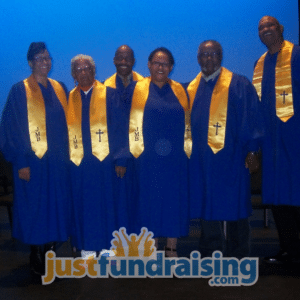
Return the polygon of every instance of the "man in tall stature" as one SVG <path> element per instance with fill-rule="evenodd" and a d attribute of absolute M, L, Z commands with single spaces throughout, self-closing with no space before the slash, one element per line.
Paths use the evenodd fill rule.
<path fill-rule="evenodd" d="M 268 262 L 275 263 L 295 261 L 300 255 L 299 225 L 300 211 L 300 186 L 299 182 L 300 172 L 300 159 L 298 158 L 300 150 L 300 140 L 297 134 L 297 129 L 300 121 L 300 48 L 283 39 L 283 27 L 274 17 L 265 16 L 259 21 L 258 30 L 260 39 L 268 50 L 256 63 L 254 71 L 253 82 L 260 99 L 267 134 L 263 140 L 262 149 L 262 169 L 263 173 L 262 186 L 262 195 L 264 204 L 272 204 L 272 211 L 279 235 L 280 251 L 277 255 L 264 259 Z"/>

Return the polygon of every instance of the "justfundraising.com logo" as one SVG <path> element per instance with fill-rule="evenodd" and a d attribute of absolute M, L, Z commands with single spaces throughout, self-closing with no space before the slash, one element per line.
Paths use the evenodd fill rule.
<path fill-rule="evenodd" d="M 102 251 L 98 257 L 93 257 L 86 259 L 81 257 L 77 258 L 63 258 L 57 257 L 53 251 L 46 252 L 46 275 L 41 278 L 44 285 L 52 283 L 56 277 L 63 278 L 81 278 L 87 276 L 91 278 L 107 278 L 110 276 L 114 278 L 171 278 L 174 276 L 178 278 L 210 278 L 209 283 L 210 286 L 247 286 L 254 285 L 258 279 L 258 258 L 245 258 L 241 259 L 224 257 L 220 251 L 215 251 L 211 257 L 204 257 L 203 259 L 198 251 L 194 251 L 190 254 L 190 258 L 170 258 L 165 256 L 163 251 L 156 251 L 154 244 L 153 233 L 146 228 L 142 228 L 141 232 L 138 236 L 134 234 L 127 235 L 125 228 L 120 228 L 119 231 L 114 231 L 110 250 Z"/>

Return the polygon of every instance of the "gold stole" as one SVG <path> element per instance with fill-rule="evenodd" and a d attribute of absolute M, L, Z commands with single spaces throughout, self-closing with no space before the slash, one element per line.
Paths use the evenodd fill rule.
<path fill-rule="evenodd" d="M 278 53 L 275 71 L 275 83 L 276 105 L 276 115 L 284 122 L 288 121 L 294 114 L 293 102 L 292 87 L 291 62 L 292 52 L 294 45 L 288 41 L 284 41 L 282 47 L 281 51 Z M 253 84 L 256 90 L 260 100 L 261 100 L 261 87 L 264 68 L 264 61 L 266 56 L 268 52 L 267 52 L 261 56 L 256 65 L 254 71 L 253 80 Z"/>
<path fill-rule="evenodd" d="M 222 67 L 221 72 L 218 79 L 213 91 L 211 99 L 209 120 L 208 131 L 208 144 L 214 153 L 215 154 L 224 148 L 225 142 L 226 127 L 227 115 L 228 97 L 230 84 L 232 79 L 233 73 L 226 69 L 227 68 Z M 198 87 L 200 83 L 202 73 L 200 72 L 197 76 L 189 85 L 187 89 L 189 95 L 190 101 L 190 107 L 192 108 Z"/>
<path fill-rule="evenodd" d="M 46 122 L 46 118 L 45 105 L 42 93 L 40 88 L 38 84 L 33 75 L 23 81 L 25 87 L 27 102 L 27 109 L 28 119 L 29 135 L 32 149 L 37 157 L 41 159 L 44 155 L 48 148 L 47 141 Z M 67 104 L 67 100 L 65 92 L 62 86 L 56 81 L 52 79 L 48 78 L 48 79 L 54 90 L 56 95 L 60 102 L 66 115 Z"/>
<path fill-rule="evenodd" d="M 117 74 L 116 73 L 109 78 L 105 80 L 104 85 L 112 88 L 116 89 L 116 78 Z M 132 71 L 133 81 L 139 81 L 143 79 L 144 79 L 144 77 L 136 72 Z"/>
<path fill-rule="evenodd" d="M 138 158 L 144 150 L 143 129 L 143 125 L 144 109 L 149 95 L 149 91 L 151 80 L 150 76 L 142 80 L 137 82 L 134 91 L 132 99 L 132 104 L 130 113 L 129 128 L 129 143 L 130 151 L 135 158 Z M 188 107 L 188 101 L 187 96 L 183 87 L 179 83 L 172 80 L 168 78 L 168 83 L 169 83 L 173 92 L 179 101 L 184 110 L 185 114 L 185 122 L 184 145 L 184 150 L 189 159 L 191 154 L 192 148 L 192 144 L 190 126 L 190 115 Z"/>
<path fill-rule="evenodd" d="M 90 102 L 90 130 L 92 150 L 92 154 L 101 161 L 103 161 L 109 153 L 109 148 L 107 124 L 106 105 L 106 88 L 103 84 L 96 80 L 95 80 Z M 67 119 L 69 135 L 69 143 L 70 159 L 78 166 L 79 166 L 84 155 L 84 152 L 82 140 L 82 101 L 79 87 L 75 87 L 70 93 L 68 105 Z"/>

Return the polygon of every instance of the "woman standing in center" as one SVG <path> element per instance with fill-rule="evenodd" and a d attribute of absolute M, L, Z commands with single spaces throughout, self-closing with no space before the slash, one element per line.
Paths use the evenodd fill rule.
<path fill-rule="evenodd" d="M 186 135 L 188 131 L 188 100 L 182 85 L 168 78 L 174 64 L 174 57 L 168 49 L 162 47 L 154 50 L 148 58 L 148 66 L 151 76 L 131 85 L 128 89 L 127 97 L 131 98 L 132 104 L 129 119 L 129 149 L 135 158 L 136 176 L 136 182 L 138 193 L 136 218 L 137 222 L 136 230 L 146 227 L 153 232 L 157 242 L 157 237 L 167 237 L 166 255 L 170 257 L 177 257 L 176 251 L 177 237 L 187 235 L 188 231 L 188 221 L 187 166 L 188 158 L 190 154 L 191 142 Z"/>

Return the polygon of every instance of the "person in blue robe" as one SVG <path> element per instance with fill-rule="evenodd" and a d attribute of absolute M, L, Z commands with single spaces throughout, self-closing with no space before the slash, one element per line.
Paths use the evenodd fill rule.
<path fill-rule="evenodd" d="M 107 79 L 105 80 L 104 84 L 112 88 L 115 88 L 119 95 L 123 94 L 125 90 L 132 81 L 137 81 L 143 79 L 143 76 L 132 70 L 135 63 L 135 59 L 133 50 L 127 45 L 122 45 L 116 50 L 115 55 L 113 61 L 116 68 L 116 73 Z"/>
<path fill-rule="evenodd" d="M 192 153 L 189 163 L 189 177 L 191 218 L 201 218 L 201 227 L 200 250 L 202 257 L 212 255 L 213 251 L 220 250 L 224 256 L 244 257 L 249 255 L 249 236 L 250 232 L 248 218 L 251 213 L 250 176 L 248 166 L 251 172 L 258 168 L 256 155 L 249 152 L 258 150 L 258 141 L 261 136 L 259 125 L 258 108 L 259 101 L 254 88 L 247 78 L 234 74 L 221 66 L 222 58 L 222 47 L 217 41 L 209 40 L 201 43 L 198 52 L 198 62 L 202 71 L 189 85 L 187 89 L 190 97 L 191 115 L 191 126 L 193 145 Z M 221 106 L 228 94 L 228 101 L 224 112 L 217 111 L 218 116 L 214 124 L 209 125 L 210 119 L 213 115 L 212 98 L 216 97 L 217 106 Z M 211 145 L 208 141 L 219 137 L 223 133 L 223 146 L 215 149 L 216 145 Z M 215 95 L 214 91 L 218 83 L 219 91 L 226 86 L 227 90 L 223 91 L 225 96 Z M 227 113 L 227 119 L 222 123 L 219 119 L 221 113 Z M 201 76 L 198 86 L 193 83 Z M 226 221 L 226 228 L 224 233 L 223 221 Z M 232 75 L 231 80 L 226 79 Z M 212 134 L 208 135 L 211 129 Z"/>
<path fill-rule="evenodd" d="M 263 140 L 262 149 L 262 194 L 263 204 L 272 204 L 272 211 L 278 232 L 281 249 L 277 255 L 270 257 L 266 257 L 265 261 L 272 263 L 279 263 L 288 262 L 299 259 L 300 255 L 299 225 L 300 213 L 300 187 L 299 183 L 300 171 L 300 159 L 297 158 L 300 150 L 300 140 L 297 136 L 297 130 L 300 119 L 300 47 L 292 44 L 291 60 L 285 65 L 281 65 L 277 71 L 289 68 L 291 70 L 285 72 L 287 78 L 290 71 L 291 81 L 293 114 L 288 120 L 282 121 L 276 114 L 276 98 L 275 89 L 276 85 L 275 81 L 278 57 L 283 52 L 284 44 L 288 42 L 283 39 L 283 27 L 274 17 L 268 16 L 264 16 L 259 23 L 258 32 L 261 40 L 268 50 L 264 60 L 263 71 L 261 86 L 261 102 L 263 117 L 266 129 L 268 133 Z"/>
<path fill-rule="evenodd" d="M 134 185 L 134 171 L 133 156 L 131 155 L 126 161 L 126 175 L 122 178 L 114 174 L 114 196 L 116 204 L 117 214 L 116 218 L 118 228 L 125 227 L 128 233 L 138 233 L 141 228 L 134 228 L 134 217 L 131 217 L 136 214 L 136 204 L 133 199 L 136 199 Z M 123 45 L 117 48 L 113 61 L 116 68 L 116 73 L 106 80 L 105 79 L 104 85 L 115 89 L 116 93 L 123 103 L 124 115 L 126 123 L 122 126 L 127 126 L 131 105 L 130 99 L 123 97 L 126 89 L 131 82 L 139 80 L 144 77 L 132 70 L 135 63 L 134 51 L 128 45 Z"/>
<path fill-rule="evenodd" d="M 91 253 L 98 252 L 104 249 L 109 249 L 113 231 L 118 229 L 116 223 L 116 205 L 113 195 L 113 179 L 115 175 L 115 168 L 121 178 L 125 172 L 125 167 L 117 166 L 116 168 L 114 162 L 114 153 L 116 153 L 116 144 L 119 142 L 117 136 L 123 129 L 117 127 L 120 118 L 117 113 L 119 104 L 119 99 L 114 89 L 105 86 L 95 79 L 95 65 L 94 61 L 90 56 L 84 55 L 76 55 L 71 62 L 72 75 L 78 83 L 77 87 L 69 93 L 68 122 L 70 145 L 70 153 L 72 162 L 71 169 L 72 203 L 72 231 L 71 240 L 72 244 L 77 250 L 88 251 Z M 97 131 L 93 132 L 92 125 L 92 119 L 97 114 L 93 105 L 98 106 L 104 102 L 106 103 L 106 123 L 101 124 L 96 123 Z M 83 148 L 82 159 L 77 162 L 72 153 L 72 147 L 78 148 L 79 135 L 73 139 L 72 132 L 78 125 L 81 129 L 82 140 L 81 145 Z M 94 154 L 95 150 L 92 145 L 93 137 L 96 143 L 100 145 L 105 141 L 105 135 L 108 136 L 108 152 L 104 155 L 100 150 L 100 157 Z M 80 105 L 81 109 L 81 113 L 78 117 L 76 110 Z M 105 97 L 101 96 L 99 91 L 105 91 Z M 74 124 L 71 118 L 76 115 Z M 92 103 L 92 97 L 96 97 L 94 103 Z M 79 95 L 79 101 L 75 94 Z"/>
<path fill-rule="evenodd" d="M 145 87 L 140 91 L 144 96 L 145 105 L 142 126 L 144 149 L 139 155 L 134 155 L 135 182 L 137 193 L 137 214 L 133 216 L 136 220 L 136 228 L 146 227 L 155 235 L 156 247 L 158 237 L 167 237 L 166 256 L 177 256 L 176 248 L 177 238 L 188 234 L 189 216 L 187 172 L 188 157 L 184 151 L 185 117 L 185 110 L 188 106 L 187 97 L 183 88 L 180 84 L 170 80 L 168 76 L 174 66 L 174 58 L 169 50 L 162 47 L 154 50 L 147 59 L 151 77 L 130 85 L 127 90 L 127 96 L 132 102 L 130 122 L 139 99 L 133 97 L 140 84 Z M 180 103 L 181 99 L 175 95 L 173 88 L 175 84 L 184 95 L 180 97 L 186 100 L 186 107 Z"/>
<path fill-rule="evenodd" d="M 33 74 L 27 79 L 14 85 L 11 89 L 1 120 L 0 131 L 0 148 L 6 159 L 13 163 L 14 186 L 13 233 L 13 237 L 27 244 L 31 245 L 30 264 L 32 275 L 40 276 L 44 274 L 44 252 L 55 249 L 55 242 L 64 242 L 69 238 L 70 212 L 70 194 L 69 171 L 68 136 L 65 112 L 67 101 L 67 88 L 62 84 L 48 79 L 47 75 L 51 69 L 51 58 L 44 42 L 42 42 L 34 43 L 30 45 L 27 55 L 28 62 Z M 29 124 L 39 122 L 42 127 L 37 129 L 33 136 L 28 133 L 33 131 Z M 33 91 L 35 96 L 30 98 L 27 94 Z M 40 144 L 44 142 L 47 147 L 42 150 Z M 41 135 L 44 129 L 45 135 Z M 42 106 L 40 110 L 37 105 Z M 33 147 L 35 142 L 37 148 Z"/>

